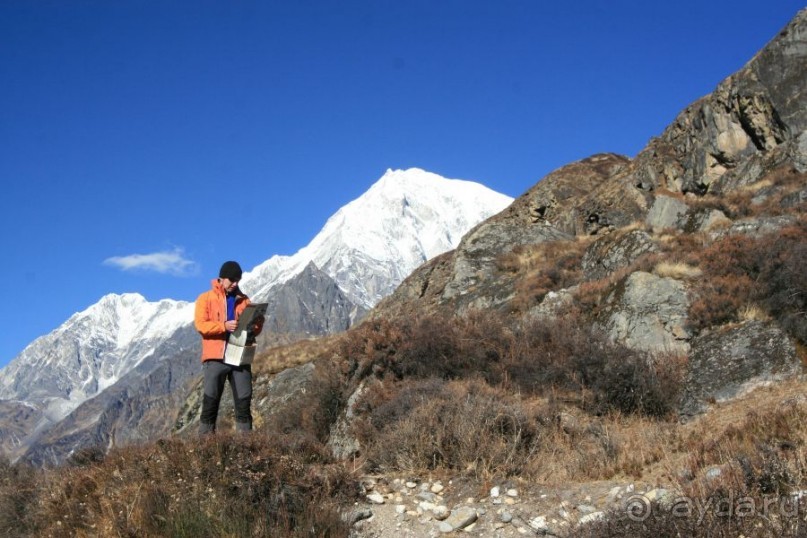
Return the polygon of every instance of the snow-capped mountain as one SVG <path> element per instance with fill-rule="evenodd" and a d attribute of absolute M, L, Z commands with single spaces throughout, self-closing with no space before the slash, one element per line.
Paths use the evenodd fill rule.
<path fill-rule="evenodd" d="M 460 239 L 470 228 L 508 206 L 513 199 L 474 182 L 447 178 L 412 167 L 407 170 L 389 170 L 361 196 L 338 210 L 309 244 L 292 256 L 275 256 L 245 274 L 242 283 L 255 299 L 264 300 L 270 295 L 272 288 L 300 274 L 310 262 L 333 279 L 348 298 L 357 306 L 370 309 L 393 290 L 413 270 L 427 260 L 456 247 Z"/>
<path fill-rule="evenodd" d="M 144 432 L 163 432 L 174 417 L 162 407 L 197 373 L 198 337 L 192 327 L 194 304 L 166 299 L 151 303 L 138 294 L 106 295 L 98 303 L 74 315 L 56 330 L 34 341 L 0 373 L 0 409 L 8 419 L 0 419 L 0 433 L 9 431 L 0 448 L 16 458 L 27 450 L 33 461 L 57 461 L 75 447 L 103 443 L 114 444 L 115 439 L 143 440 Z M 470 181 L 446 179 L 419 169 L 389 171 L 365 193 L 332 216 L 310 244 L 291 256 L 275 256 L 245 274 L 241 284 L 254 300 L 270 302 L 269 331 L 285 330 L 291 334 L 315 335 L 343 330 L 392 291 L 408 274 L 425 261 L 457 246 L 462 236 L 476 224 L 507 207 L 513 199 Z M 148 420 L 148 428 L 139 423 Z"/>
<path fill-rule="evenodd" d="M 139 294 L 130 293 L 121 295 L 107 294 L 100 301 L 83 311 L 75 314 L 56 330 L 34 341 L 2 371 L 0 378 L 0 399 L 25 401 L 41 409 L 47 422 L 57 422 L 82 403 L 115 383 L 128 372 L 153 353 L 156 346 L 192 319 L 193 304 L 166 299 L 151 303 Z"/>

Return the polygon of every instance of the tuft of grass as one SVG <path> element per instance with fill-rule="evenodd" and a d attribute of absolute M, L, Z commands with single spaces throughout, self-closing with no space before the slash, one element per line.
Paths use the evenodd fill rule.
<path fill-rule="evenodd" d="M 739 315 L 739 319 L 743 321 L 750 321 L 754 320 L 759 321 L 771 321 L 772 317 L 766 310 L 759 305 L 755 304 L 747 304 L 740 308 Z"/>
<path fill-rule="evenodd" d="M 682 262 L 677 262 L 663 261 L 656 265 L 653 270 L 653 273 L 660 277 L 667 277 L 682 280 L 693 280 L 699 278 L 703 275 L 703 271 L 699 268 Z"/>

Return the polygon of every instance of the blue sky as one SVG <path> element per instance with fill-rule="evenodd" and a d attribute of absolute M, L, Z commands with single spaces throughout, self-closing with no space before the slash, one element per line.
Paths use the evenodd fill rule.
<path fill-rule="evenodd" d="M 633 156 L 683 109 L 749 60 L 804 6 L 800 2 L 735 0 L 658 2 L 636 1 L 314 0 L 244 2 L 222 1 L 50 1 L 6 0 L 0 3 L 0 154 L 2 252 L 8 292 L 0 307 L 0 367 L 33 341 L 109 293 L 138 292 L 150 299 L 194 300 L 225 259 L 238 259 L 247 270 L 275 254 L 292 254 L 307 243 L 338 208 L 363 193 L 388 168 L 419 167 L 448 177 L 475 180 L 515 198 L 556 167 L 606 150 Z"/>

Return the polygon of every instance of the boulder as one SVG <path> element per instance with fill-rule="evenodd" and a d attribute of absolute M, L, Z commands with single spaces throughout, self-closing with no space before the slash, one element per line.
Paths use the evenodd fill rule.
<path fill-rule="evenodd" d="M 689 302 L 684 282 L 671 278 L 661 277 L 645 272 L 637 271 L 628 276 L 617 290 L 608 297 L 607 316 L 604 327 L 610 338 L 632 349 L 651 352 L 666 352 L 687 353 L 689 349 L 688 341 L 690 336 L 686 328 L 687 314 Z"/>
<path fill-rule="evenodd" d="M 774 324 L 758 321 L 749 321 L 737 326 L 731 326 L 697 338 L 693 342 L 681 411 L 682 416 L 691 416 L 706 410 L 710 402 L 720 402 L 734 398 L 760 385 L 802 374 L 802 366 L 793 344 L 786 334 Z"/>
<path fill-rule="evenodd" d="M 587 280 L 595 280 L 603 278 L 611 274 L 617 270 L 628 266 L 645 254 L 658 251 L 658 248 L 648 233 L 641 230 L 634 230 L 624 234 L 610 234 L 602 237 L 590 245 L 584 254 L 580 264 Z"/>
<path fill-rule="evenodd" d="M 366 387 L 363 381 L 354 392 L 350 396 L 347 402 L 346 409 L 332 426 L 330 432 L 328 441 L 326 445 L 336 459 L 344 460 L 354 456 L 360 451 L 360 444 L 358 440 L 351 432 L 351 427 L 352 421 L 355 416 L 355 407 L 358 400 L 364 392 Z"/>
<path fill-rule="evenodd" d="M 646 224 L 655 230 L 662 230 L 668 228 L 679 228 L 682 221 L 684 221 L 689 208 L 687 204 L 681 200 L 669 196 L 659 195 L 655 200 L 649 211 L 645 220 Z"/>
<path fill-rule="evenodd" d="M 452 299 L 466 294 L 481 282 L 494 281 L 493 277 L 497 272 L 497 260 L 503 253 L 502 245 L 531 245 L 549 241 L 570 240 L 570 236 L 551 226 L 543 224 L 525 224 L 515 219 L 504 219 L 497 221 L 487 221 L 484 226 L 479 226 L 467 234 L 454 254 L 452 275 L 443 292 L 443 299 Z M 483 307 L 492 305 L 476 305 Z M 493 296 L 493 303 L 497 302 Z M 506 300 L 509 296 L 500 299 Z"/>
<path fill-rule="evenodd" d="M 444 533 L 449 533 L 467 527 L 476 521 L 478 517 L 478 514 L 475 508 L 468 506 L 463 506 L 453 510 L 452 509 L 450 516 L 439 524 L 439 530 Z"/>

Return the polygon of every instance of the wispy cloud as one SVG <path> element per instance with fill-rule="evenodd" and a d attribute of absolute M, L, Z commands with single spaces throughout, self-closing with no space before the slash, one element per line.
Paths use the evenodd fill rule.
<path fill-rule="evenodd" d="M 196 273 L 198 269 L 197 263 L 185 257 L 184 250 L 180 248 L 176 248 L 170 251 L 165 251 L 146 254 L 135 254 L 111 257 L 104 260 L 103 264 L 115 267 L 125 271 L 135 271 L 154 272 L 176 276 L 188 276 Z"/>

